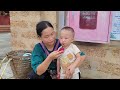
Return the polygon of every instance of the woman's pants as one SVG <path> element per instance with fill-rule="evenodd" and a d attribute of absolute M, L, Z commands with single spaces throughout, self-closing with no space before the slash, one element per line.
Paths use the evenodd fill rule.
<path fill-rule="evenodd" d="M 33 70 L 29 73 L 28 78 L 31 79 L 52 79 L 49 72 L 47 71 L 41 75 L 37 75 Z"/>

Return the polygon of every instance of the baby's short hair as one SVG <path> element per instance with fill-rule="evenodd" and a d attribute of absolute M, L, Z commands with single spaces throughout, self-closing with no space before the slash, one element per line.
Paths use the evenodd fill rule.
<path fill-rule="evenodd" d="M 73 33 L 73 38 L 75 34 L 75 33 L 73 28 L 68 26 L 63 27 L 61 30 L 65 30 L 70 31 Z"/>

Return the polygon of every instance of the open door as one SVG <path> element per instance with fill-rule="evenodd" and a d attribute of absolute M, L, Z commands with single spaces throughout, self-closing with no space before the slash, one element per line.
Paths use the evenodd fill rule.
<path fill-rule="evenodd" d="M 0 32 L 10 32 L 10 18 L 9 11 L 0 11 Z"/>

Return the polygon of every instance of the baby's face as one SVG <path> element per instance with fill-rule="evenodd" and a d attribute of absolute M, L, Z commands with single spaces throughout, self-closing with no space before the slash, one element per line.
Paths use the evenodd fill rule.
<path fill-rule="evenodd" d="M 74 39 L 73 34 L 71 31 L 66 30 L 62 30 L 60 34 L 60 42 L 63 47 L 66 48 L 72 43 Z"/>

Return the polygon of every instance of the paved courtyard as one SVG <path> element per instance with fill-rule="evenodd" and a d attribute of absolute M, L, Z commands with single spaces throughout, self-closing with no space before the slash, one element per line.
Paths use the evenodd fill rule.
<path fill-rule="evenodd" d="M 0 58 L 1 60 L 4 56 L 5 58 L 6 53 L 12 50 L 11 45 L 11 41 L 10 43 L 11 39 L 11 33 L 0 33 Z"/>
<path fill-rule="evenodd" d="M 6 65 L 8 60 L 6 59 L 3 63 L 2 65 L 1 62 L 3 59 L 4 57 L 5 59 L 6 53 L 7 53 L 11 51 L 12 50 L 11 45 L 11 33 L 0 33 L 0 65 L 1 63 L 0 70 L 0 76 L 1 74 L 3 79 L 8 79 L 6 78 L 10 79 L 14 78 L 13 75 L 9 62 L 6 69 L 4 73 L 3 74 L 2 76 L 2 73 L 4 70 L 5 66 Z"/>

